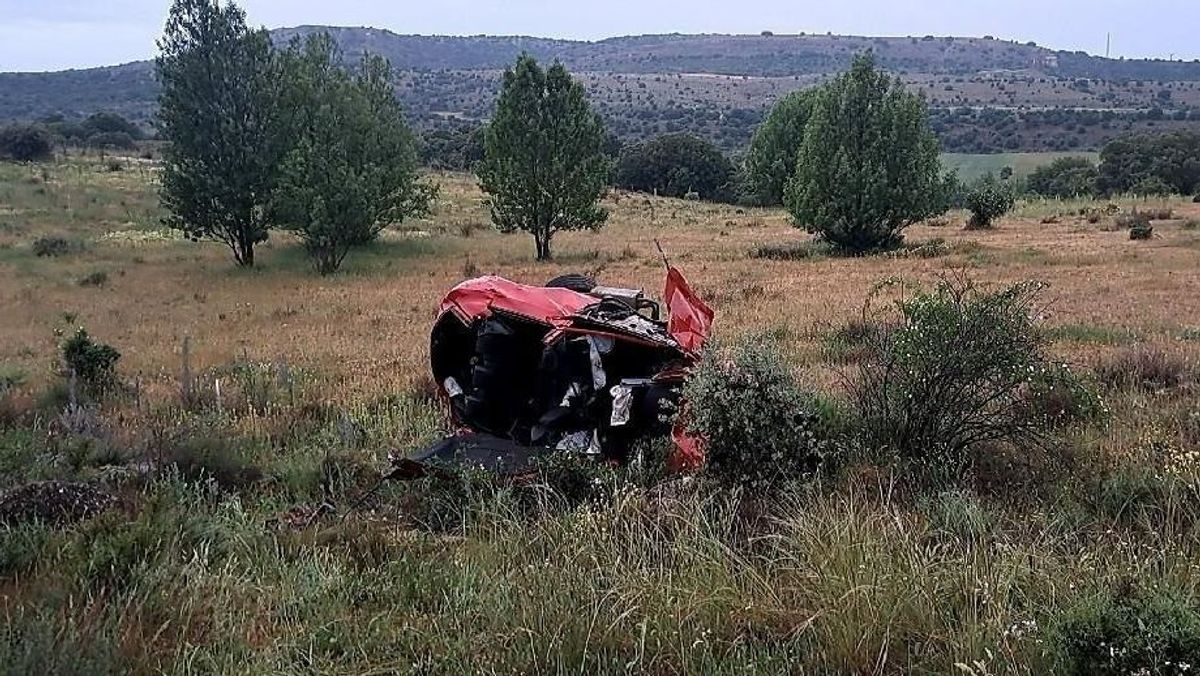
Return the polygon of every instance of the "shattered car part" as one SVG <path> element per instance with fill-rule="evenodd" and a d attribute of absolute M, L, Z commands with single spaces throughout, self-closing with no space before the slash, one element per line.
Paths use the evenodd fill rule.
<path fill-rule="evenodd" d="M 643 437 L 670 435 L 676 446 L 668 462 L 677 470 L 695 469 L 703 462 L 702 442 L 665 421 L 664 410 L 676 407 L 683 379 L 695 363 L 712 326 L 713 311 L 694 293 L 679 270 L 668 266 L 664 298 L 668 320 L 660 320 L 661 308 L 640 290 L 601 286 L 578 274 L 556 278 L 547 286 L 529 286 L 491 275 L 457 284 L 442 300 L 431 334 L 430 359 L 433 376 L 461 433 L 393 463 L 401 477 L 418 477 L 435 464 L 469 464 L 497 471 L 518 472 L 528 469 L 540 454 L 566 451 L 620 463 L 627 461 L 632 443 Z"/>

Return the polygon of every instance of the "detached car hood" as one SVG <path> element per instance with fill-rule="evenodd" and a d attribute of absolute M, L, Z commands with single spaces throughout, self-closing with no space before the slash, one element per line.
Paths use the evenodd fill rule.
<path fill-rule="evenodd" d="M 668 267 L 663 297 L 668 319 L 659 319 L 661 308 L 637 290 L 588 285 L 588 290 L 522 284 L 495 275 L 466 280 L 450 290 L 440 304 L 430 340 L 431 372 L 461 432 L 407 458 L 393 460 L 401 476 L 420 476 L 436 463 L 467 463 L 499 471 L 521 472 L 541 454 L 553 452 L 580 453 L 613 462 L 626 462 L 641 438 L 671 435 L 675 448 L 667 462 L 678 471 L 697 468 L 703 461 L 703 443 L 669 422 L 678 408 L 682 379 L 695 363 L 711 330 L 714 314 L 675 267 Z"/>

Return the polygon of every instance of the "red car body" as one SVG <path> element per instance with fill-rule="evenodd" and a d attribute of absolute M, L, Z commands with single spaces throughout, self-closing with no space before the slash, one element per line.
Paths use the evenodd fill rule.
<path fill-rule="evenodd" d="M 656 409 L 679 407 L 679 388 L 688 369 L 694 365 L 710 332 L 714 314 L 675 267 L 668 267 L 663 297 L 668 319 L 659 320 L 660 307 L 634 290 L 595 287 L 587 291 L 522 284 L 491 275 L 462 282 L 449 291 L 441 303 L 431 336 L 431 371 L 462 432 L 403 461 L 414 475 L 431 462 L 474 463 L 497 469 L 518 469 L 538 454 L 554 450 L 574 450 L 621 462 L 633 441 L 644 436 L 669 433 L 675 446 L 668 463 L 677 470 L 696 469 L 703 463 L 703 442 L 685 433 L 679 422 L 670 428 Z"/>

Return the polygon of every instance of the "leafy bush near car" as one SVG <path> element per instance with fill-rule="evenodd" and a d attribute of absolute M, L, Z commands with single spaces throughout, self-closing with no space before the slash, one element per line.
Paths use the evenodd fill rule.
<path fill-rule="evenodd" d="M 707 439 L 707 471 L 720 479 L 737 483 L 770 483 L 799 477 L 813 470 L 826 450 L 826 443 L 820 438 L 816 399 L 799 385 L 784 360 L 768 345 L 746 342 L 728 348 L 716 347 L 707 352 L 684 385 L 684 398 L 688 405 L 684 414 L 689 430 Z"/>

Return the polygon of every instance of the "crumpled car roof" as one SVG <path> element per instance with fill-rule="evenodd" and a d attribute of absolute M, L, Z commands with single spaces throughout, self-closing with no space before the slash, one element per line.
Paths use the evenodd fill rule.
<path fill-rule="evenodd" d="M 498 276 L 483 276 L 462 282 L 449 291 L 439 307 L 439 316 L 451 311 L 467 325 L 496 311 L 518 315 L 551 327 L 557 332 L 574 326 L 579 312 L 599 301 L 595 296 L 563 288 L 524 285 Z M 714 312 L 691 288 L 681 273 L 673 267 L 669 267 L 663 296 L 669 316 L 667 332 L 684 353 L 696 355 L 710 334 Z"/>
<path fill-rule="evenodd" d="M 464 281 L 453 288 L 444 298 L 439 309 L 439 315 L 449 311 L 453 312 L 468 324 L 497 310 L 519 315 L 556 328 L 564 328 L 570 325 L 572 316 L 587 306 L 597 302 L 595 297 L 568 289 L 524 285 L 498 276 L 486 276 Z"/>

